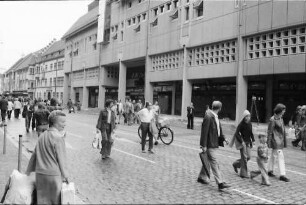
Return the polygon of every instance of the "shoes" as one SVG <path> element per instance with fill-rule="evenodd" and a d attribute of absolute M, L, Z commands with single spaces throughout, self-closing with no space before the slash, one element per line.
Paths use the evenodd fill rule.
<path fill-rule="evenodd" d="M 208 184 L 210 183 L 200 178 L 199 179 L 198 177 L 197 182 L 204 184 Z"/>
<path fill-rule="evenodd" d="M 239 176 L 242 178 L 250 178 L 250 176 Z"/>
<path fill-rule="evenodd" d="M 261 183 L 261 185 L 270 186 L 271 186 L 271 183 Z"/>
<path fill-rule="evenodd" d="M 253 179 L 255 176 L 255 174 L 251 172 L 250 175 L 250 179 Z"/>
<path fill-rule="evenodd" d="M 234 170 L 237 174 L 238 173 L 238 169 L 235 165 L 234 167 L 234 163 L 233 165 Z"/>
<path fill-rule="evenodd" d="M 287 182 L 291 181 L 285 176 L 280 176 L 280 178 L 278 178 L 282 181 Z"/>
<path fill-rule="evenodd" d="M 158 141 L 155 141 L 154 145 L 158 145 Z"/>
<path fill-rule="evenodd" d="M 149 150 L 147 151 L 151 154 L 153 154 L 155 153 L 151 150 Z"/>
<path fill-rule="evenodd" d="M 292 146 L 297 147 L 299 145 L 294 141 L 290 142 L 292 143 Z"/>
<path fill-rule="evenodd" d="M 103 160 L 106 159 L 106 156 L 102 155 L 102 158 Z"/>
<path fill-rule="evenodd" d="M 221 190 L 227 188 L 231 187 L 230 186 L 224 182 L 219 184 L 218 185 L 218 189 Z"/>
<path fill-rule="evenodd" d="M 144 150 L 142 150 L 142 153 L 146 153 L 146 151 Z"/>
<path fill-rule="evenodd" d="M 272 171 L 269 171 L 268 174 L 268 176 L 272 177 L 276 177 L 275 176 Z"/>

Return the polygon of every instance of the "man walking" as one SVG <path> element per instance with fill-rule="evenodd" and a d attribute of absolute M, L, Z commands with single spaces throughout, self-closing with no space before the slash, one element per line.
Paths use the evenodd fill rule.
<path fill-rule="evenodd" d="M 193 129 L 194 115 L 195 110 L 192 102 L 191 102 L 190 106 L 187 107 L 187 116 L 188 120 L 187 129 Z"/>
<path fill-rule="evenodd" d="M 6 114 L 8 109 L 8 102 L 5 96 L 3 96 L 0 102 L 1 115 L 2 123 L 5 123 Z"/>
<path fill-rule="evenodd" d="M 204 118 L 202 125 L 200 143 L 201 148 L 203 152 L 207 152 L 208 158 L 209 163 L 216 181 L 218 185 L 219 191 L 225 188 L 229 188 L 230 186 L 224 182 L 217 160 L 217 148 L 220 146 L 224 146 L 223 143 L 225 140 L 222 130 L 221 125 L 218 118 L 218 114 L 221 110 L 223 104 L 219 101 L 214 101 L 212 104 L 212 110 L 208 110 Z M 204 167 L 202 167 L 201 171 L 198 177 L 198 183 L 209 184 L 209 179 L 207 175 Z"/>

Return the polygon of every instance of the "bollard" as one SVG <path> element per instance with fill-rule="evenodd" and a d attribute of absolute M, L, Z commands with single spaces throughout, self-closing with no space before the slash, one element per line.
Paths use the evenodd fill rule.
<path fill-rule="evenodd" d="M 21 172 L 21 168 L 22 154 L 22 135 L 19 135 L 19 141 L 18 156 L 18 171 Z"/>
<path fill-rule="evenodd" d="M 5 156 L 6 152 L 6 142 L 7 128 L 7 124 L 4 124 L 4 136 L 3 149 L 3 153 Z"/>

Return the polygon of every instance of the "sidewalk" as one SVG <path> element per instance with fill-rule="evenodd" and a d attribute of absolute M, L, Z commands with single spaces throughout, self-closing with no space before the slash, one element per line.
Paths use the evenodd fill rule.
<path fill-rule="evenodd" d="M 10 176 L 14 169 L 18 170 L 18 144 L 16 141 L 12 140 L 12 136 L 10 136 L 8 132 L 6 143 L 6 153 L 4 156 L 3 151 L 3 147 L 4 139 L 3 130 L 1 127 L 0 132 L 0 200 L 2 197 L 4 192 L 5 186 Z M 23 174 L 26 170 L 31 155 L 32 154 L 27 151 L 27 149 L 24 142 L 23 144 L 22 153 L 21 171 Z M 76 194 L 75 200 L 76 204 L 84 204 L 84 203 Z"/>

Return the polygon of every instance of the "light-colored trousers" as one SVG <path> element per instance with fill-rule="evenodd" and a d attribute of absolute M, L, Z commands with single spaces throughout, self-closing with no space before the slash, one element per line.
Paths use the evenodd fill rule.
<path fill-rule="evenodd" d="M 262 178 L 262 183 L 265 184 L 270 184 L 269 178 L 267 170 L 267 162 L 265 160 L 258 157 L 257 156 L 257 161 L 258 169 L 260 170 L 256 171 L 252 171 L 251 174 L 255 177 L 261 174 Z"/>
<path fill-rule="evenodd" d="M 244 145 L 240 150 L 240 154 L 241 158 L 235 161 L 233 164 L 236 168 L 240 168 L 240 176 L 244 177 L 248 177 L 248 170 L 247 163 L 251 158 L 251 149 L 250 145 Z"/>
<path fill-rule="evenodd" d="M 210 166 L 212 170 L 216 183 L 219 184 L 224 182 L 223 179 L 222 173 L 221 173 L 218 162 L 217 161 L 217 148 L 208 148 L 207 151 L 208 159 L 210 163 Z M 202 179 L 207 182 L 209 182 L 209 179 L 203 167 L 202 168 L 199 174 L 198 178 Z"/>
<path fill-rule="evenodd" d="M 273 149 L 271 153 L 271 156 L 268 163 L 268 170 L 273 172 L 276 159 L 277 157 L 278 159 L 278 165 L 279 171 L 281 176 L 285 176 L 286 175 L 285 168 L 285 162 L 284 157 L 283 150 L 279 149 Z"/>

